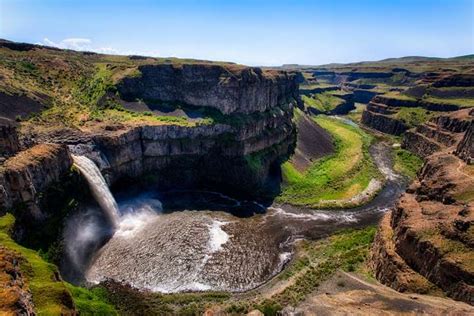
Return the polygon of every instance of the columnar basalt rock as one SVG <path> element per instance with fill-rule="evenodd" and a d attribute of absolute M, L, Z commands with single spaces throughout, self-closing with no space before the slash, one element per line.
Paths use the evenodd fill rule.
<path fill-rule="evenodd" d="M 386 115 L 371 111 L 365 110 L 362 114 L 362 123 L 367 126 L 382 132 L 395 135 L 399 135 L 406 131 L 408 127 L 401 121 Z"/>
<path fill-rule="evenodd" d="M 139 67 L 140 76 L 126 77 L 118 83 L 117 88 L 123 99 L 134 100 L 138 98 L 174 102 L 181 102 L 192 105 L 216 108 L 225 114 L 262 112 L 290 102 L 292 98 L 297 100 L 297 75 L 279 71 L 269 70 L 263 71 L 259 68 L 253 68 L 236 65 L 194 64 L 163 64 L 159 65 L 147 65 Z"/>
<path fill-rule="evenodd" d="M 103 161 L 90 157 L 95 160 L 111 183 L 125 177 L 136 178 L 144 174 L 156 174 L 157 181 L 167 187 L 211 185 L 218 183 L 222 186 L 228 186 L 246 193 L 255 192 L 268 180 L 271 165 L 280 162 L 290 154 L 294 146 L 295 138 L 295 128 L 291 120 L 292 115 L 289 109 L 272 113 L 238 126 L 223 124 L 191 127 L 170 125 L 127 127 L 114 131 L 99 130 L 92 136 L 94 147 L 103 154 L 94 157 L 102 157 Z M 250 165 L 248 159 L 258 159 L 257 165 Z M 250 166 L 257 167 L 254 171 Z"/>

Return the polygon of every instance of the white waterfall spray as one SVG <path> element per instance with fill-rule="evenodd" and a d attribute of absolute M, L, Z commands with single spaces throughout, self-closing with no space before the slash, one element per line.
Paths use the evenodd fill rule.
<path fill-rule="evenodd" d="M 94 162 L 85 156 L 79 156 L 71 155 L 75 164 L 87 181 L 94 197 L 111 222 L 114 228 L 117 228 L 119 223 L 119 217 L 118 206 L 111 192 L 110 191 L 106 182 L 100 171 Z"/>

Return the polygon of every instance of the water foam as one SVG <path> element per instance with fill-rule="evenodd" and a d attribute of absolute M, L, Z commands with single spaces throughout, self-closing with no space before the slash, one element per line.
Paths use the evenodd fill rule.
<path fill-rule="evenodd" d="M 340 220 L 348 222 L 357 222 L 357 219 L 354 213 L 345 212 L 341 211 L 336 211 L 329 213 L 330 212 L 314 211 L 309 211 L 306 213 L 295 213 L 287 211 L 281 208 L 275 207 L 270 207 L 267 209 L 273 211 L 275 215 L 297 219 L 308 221 L 323 221 L 336 220 Z"/>
<path fill-rule="evenodd" d="M 221 250 L 223 245 L 229 241 L 229 236 L 221 227 L 227 224 L 227 222 L 223 222 L 218 220 L 213 220 L 211 225 L 209 225 L 209 240 L 208 244 L 210 252 L 210 253 L 214 253 L 217 252 Z"/>

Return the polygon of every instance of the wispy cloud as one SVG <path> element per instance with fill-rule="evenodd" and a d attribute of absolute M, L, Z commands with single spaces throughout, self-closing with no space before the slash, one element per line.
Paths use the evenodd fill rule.
<path fill-rule="evenodd" d="M 94 45 L 92 40 L 87 38 L 67 38 L 62 40 L 58 42 L 53 41 L 47 38 L 45 38 L 40 42 L 36 44 L 56 47 L 64 49 L 70 49 L 80 51 L 90 51 L 107 54 L 128 54 L 128 52 L 122 52 L 113 48 L 109 47 L 98 47 Z"/>

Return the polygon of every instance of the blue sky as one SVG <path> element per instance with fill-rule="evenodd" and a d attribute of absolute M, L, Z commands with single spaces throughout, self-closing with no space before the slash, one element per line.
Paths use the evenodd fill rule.
<path fill-rule="evenodd" d="M 166 57 L 170 56 L 232 61 L 250 65 L 279 65 L 284 63 L 317 64 L 371 60 L 412 55 L 448 57 L 474 53 L 474 0 L 398 0 L 308 1 L 304 0 L 272 1 L 259 0 L 225 1 L 210 0 L 192 1 L 147 1 L 143 0 L 115 1 L 0 0 L 0 37 L 11 40 L 45 44 L 68 48 L 123 54 L 141 54 Z"/>

